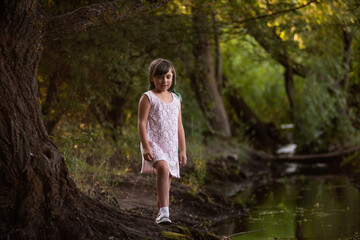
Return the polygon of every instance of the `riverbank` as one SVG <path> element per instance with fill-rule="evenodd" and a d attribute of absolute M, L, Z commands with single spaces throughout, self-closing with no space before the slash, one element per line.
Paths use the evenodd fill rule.
<path fill-rule="evenodd" d="M 238 148 L 207 149 L 204 153 L 213 155 L 206 163 L 206 173 L 203 180 L 203 184 L 199 187 L 189 184 L 189 177 L 197 171 L 193 163 L 181 169 L 182 179 L 173 179 L 170 196 L 170 211 L 173 224 L 169 226 L 160 226 L 153 223 L 157 213 L 156 204 L 156 176 L 151 174 L 141 174 L 134 171 L 119 177 L 110 178 L 106 186 L 99 184 L 92 187 L 87 193 L 90 197 L 99 199 L 107 204 L 112 208 L 119 210 L 124 216 L 124 225 L 128 234 L 128 239 L 148 238 L 153 239 L 177 239 L 181 236 L 187 239 L 225 239 L 231 234 L 221 234 L 218 226 L 230 219 L 239 219 L 249 211 L 249 200 L 256 189 L 260 189 L 280 179 L 286 179 L 292 176 L 332 174 L 345 173 L 355 185 L 359 183 L 355 175 L 349 174 L 349 166 L 338 166 L 325 167 L 321 164 L 301 165 L 275 161 L 273 156 L 244 147 Z M 239 199 L 239 193 L 251 194 L 243 199 Z M 190 157 L 189 162 L 196 160 Z"/>
<path fill-rule="evenodd" d="M 194 170 L 191 164 L 181 169 L 182 179 L 173 179 L 171 187 L 170 198 L 170 207 L 171 219 L 174 225 L 185 227 L 195 231 L 193 234 L 202 233 L 209 233 L 214 235 L 207 235 L 207 240 L 217 234 L 215 226 L 220 222 L 230 218 L 239 217 L 247 211 L 241 203 L 236 203 L 233 198 L 237 193 L 249 188 L 255 188 L 266 183 L 271 178 L 275 175 L 280 175 L 283 169 L 282 165 L 268 162 L 257 152 L 244 148 L 242 149 L 234 149 L 216 153 L 216 157 L 207 162 L 204 184 L 199 188 L 195 190 L 183 182 Z M 120 178 L 114 178 L 112 181 L 108 182 L 108 186 L 96 186 L 87 194 L 91 197 L 99 199 L 112 207 L 121 211 L 126 215 L 132 216 L 132 220 L 127 223 L 130 228 L 139 228 L 143 229 L 144 235 L 140 237 L 149 237 L 152 239 L 163 239 L 166 231 L 177 232 L 182 231 L 169 226 L 158 226 L 154 222 L 157 213 L 156 204 L 156 176 L 151 174 L 130 173 Z M 141 218 L 141 222 L 137 222 L 136 218 Z M 226 236 L 217 236 L 220 238 L 226 238 Z M 142 224 L 141 228 L 135 224 Z"/>

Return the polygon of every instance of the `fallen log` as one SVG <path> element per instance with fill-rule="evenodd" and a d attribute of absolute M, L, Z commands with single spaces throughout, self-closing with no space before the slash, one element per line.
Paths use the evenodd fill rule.
<path fill-rule="evenodd" d="M 269 161 L 275 163 L 286 163 L 284 162 L 292 163 L 305 164 L 328 163 L 336 163 L 336 162 L 340 163 L 344 158 L 357 152 L 360 154 L 360 145 L 358 146 L 350 147 L 327 153 L 316 153 L 312 154 L 294 155 L 275 155 L 252 149 L 247 147 L 243 147 L 243 154 L 246 155 L 248 159 L 252 159 L 254 161 Z"/>
<path fill-rule="evenodd" d="M 333 152 L 325 153 L 312 154 L 296 155 L 280 155 L 276 156 L 272 155 L 268 155 L 269 159 L 269 160 L 279 162 L 289 162 L 303 164 L 327 163 L 341 162 L 344 158 L 345 157 L 355 153 L 360 150 L 360 146 L 354 146 L 356 147 L 347 148 L 338 150 Z"/>

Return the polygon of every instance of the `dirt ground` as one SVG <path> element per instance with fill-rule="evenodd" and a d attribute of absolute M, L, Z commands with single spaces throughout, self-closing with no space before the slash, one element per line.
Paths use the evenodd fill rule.
<path fill-rule="evenodd" d="M 247 156 L 252 158 L 249 165 L 242 160 L 238 159 L 237 155 L 231 154 L 226 156 L 221 156 L 207 163 L 207 172 L 204 186 L 195 193 L 187 186 L 181 183 L 181 179 L 173 179 L 170 192 L 170 216 L 173 223 L 172 225 L 183 226 L 196 231 L 211 233 L 217 235 L 216 223 L 223 221 L 231 217 L 237 217 L 244 213 L 244 206 L 235 203 L 232 198 L 235 194 L 251 185 L 261 184 L 261 182 L 267 180 L 263 178 L 270 172 L 275 172 L 264 160 L 255 156 Z M 121 179 L 109 184 L 113 187 L 108 191 L 104 191 L 100 189 L 93 191 L 90 196 L 98 198 L 112 206 L 135 218 L 141 218 L 142 224 L 149 224 L 144 229 L 149 229 L 146 235 L 152 239 L 162 239 L 162 231 L 171 231 L 171 227 L 167 226 L 157 226 L 154 221 L 157 214 L 156 199 L 156 174 L 148 174 L 132 173 Z M 189 167 L 185 167 L 180 171 L 183 177 L 193 170 Z M 135 227 L 139 222 L 133 224 L 129 221 L 129 226 Z M 226 236 L 217 236 L 221 239 L 226 239 Z"/>
<path fill-rule="evenodd" d="M 223 199 L 215 193 L 209 193 L 202 190 L 196 194 L 192 194 L 192 190 L 181 183 L 180 179 L 173 179 L 170 194 L 170 215 L 173 225 L 178 225 L 187 227 L 199 231 L 212 233 L 216 235 L 216 230 L 213 226 L 218 222 L 232 216 L 237 216 L 242 213 L 242 206 L 232 204 L 229 200 Z M 149 237 L 154 234 L 153 238 L 161 237 L 158 227 L 162 230 L 170 230 L 168 226 L 157 226 L 154 221 L 157 214 L 156 197 L 156 175 L 152 174 L 130 174 L 114 184 L 110 192 L 105 192 L 101 190 L 91 193 L 92 197 L 100 198 L 103 202 L 107 202 L 110 206 L 114 207 L 134 217 L 141 217 L 149 225 L 148 228 L 154 228 L 154 233 L 149 233 Z"/>

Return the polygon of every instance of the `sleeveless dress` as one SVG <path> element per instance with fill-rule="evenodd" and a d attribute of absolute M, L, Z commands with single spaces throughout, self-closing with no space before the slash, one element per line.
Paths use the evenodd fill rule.
<path fill-rule="evenodd" d="M 152 149 L 154 156 L 153 161 L 145 161 L 143 155 L 143 148 L 141 142 L 140 144 L 142 159 L 142 164 L 141 173 L 156 173 L 156 169 L 153 167 L 154 163 L 160 160 L 165 160 L 168 164 L 171 176 L 173 177 L 180 178 L 178 154 L 178 121 L 180 106 L 180 101 L 176 94 L 172 93 L 172 102 L 168 103 L 164 103 L 151 91 L 143 93 L 148 97 L 151 105 L 148 118 L 147 129 L 147 137 L 149 144 Z"/>

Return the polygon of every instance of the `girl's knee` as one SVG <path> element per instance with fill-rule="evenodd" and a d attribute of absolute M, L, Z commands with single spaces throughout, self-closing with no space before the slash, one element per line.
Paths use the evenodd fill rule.
<path fill-rule="evenodd" d="M 157 162 L 155 167 L 158 173 L 161 174 L 169 174 L 169 167 L 167 162 L 163 160 L 158 162 Z"/>
<path fill-rule="evenodd" d="M 161 165 L 158 171 L 164 174 L 169 175 L 169 171 L 170 173 L 169 168 L 167 163 L 162 165 Z"/>

